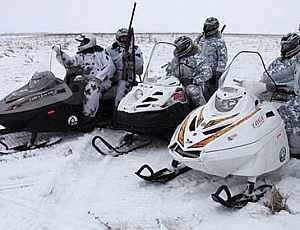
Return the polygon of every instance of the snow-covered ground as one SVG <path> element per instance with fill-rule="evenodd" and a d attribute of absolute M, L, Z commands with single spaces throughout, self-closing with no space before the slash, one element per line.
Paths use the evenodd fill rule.
<path fill-rule="evenodd" d="M 250 203 L 241 210 L 230 210 L 214 202 L 209 195 L 214 192 L 223 184 L 227 184 L 234 193 L 239 193 L 244 189 L 246 178 L 239 177 L 219 178 L 196 171 L 190 171 L 167 183 L 159 185 L 146 183 L 138 178 L 134 173 L 142 164 L 147 163 L 158 169 L 169 166 L 171 159 L 167 150 L 167 143 L 159 142 L 126 155 L 116 157 L 99 155 L 91 145 L 91 141 L 94 136 L 99 134 L 113 143 L 117 142 L 124 132 L 104 129 L 99 130 L 66 140 L 59 144 L 47 148 L 29 151 L 0 157 L 0 229 L 29 230 L 77 230 L 100 229 L 181 229 L 204 229 L 208 230 L 223 229 L 238 230 L 242 229 L 273 230 L 299 229 L 300 220 L 299 216 L 300 206 L 300 160 L 292 159 L 283 167 L 262 177 L 263 180 L 279 189 L 282 194 L 289 196 L 287 203 L 292 213 L 284 211 L 271 215 L 262 200 L 257 203 Z M 76 52 L 76 44 L 72 35 L 61 36 L 0 36 L 0 98 L 4 97 L 8 93 L 26 83 L 38 67 L 45 54 L 50 52 L 52 44 L 62 44 L 64 49 L 71 53 Z M 261 52 L 267 65 L 279 55 L 279 46 L 280 36 L 232 35 L 224 34 L 224 38 L 228 46 L 229 60 L 240 50 L 253 50 Z M 156 41 L 173 41 L 178 34 L 153 34 L 151 35 L 137 35 L 136 42 L 142 49 L 147 63 L 151 48 Z M 113 35 L 98 35 L 98 44 L 106 46 L 115 40 Z M 192 34 L 192 39 L 197 36 Z"/>

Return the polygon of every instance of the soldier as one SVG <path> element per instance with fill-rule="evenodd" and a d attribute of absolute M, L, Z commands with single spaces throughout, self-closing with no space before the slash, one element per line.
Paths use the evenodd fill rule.
<path fill-rule="evenodd" d="M 61 50 L 60 47 L 55 45 L 52 49 L 56 52 L 56 56 L 59 62 L 65 67 L 80 66 L 87 83 L 85 87 L 83 101 L 83 114 L 87 117 L 94 117 L 96 114 L 99 107 L 99 101 L 102 95 L 101 91 L 102 92 L 110 88 L 112 84 L 111 80 L 110 80 L 113 75 L 115 68 L 110 56 L 106 53 L 104 49 L 96 44 L 96 37 L 92 34 L 81 34 L 76 37 L 76 39 L 79 43 L 78 48 L 78 52 L 74 56 L 70 56 Z"/>
<path fill-rule="evenodd" d="M 174 40 L 176 47 L 174 51 L 174 57 L 171 62 L 168 66 L 166 70 L 168 75 L 173 75 L 178 78 L 185 87 L 185 90 L 188 97 L 193 106 L 200 106 L 206 103 L 209 97 L 208 92 L 205 87 L 206 82 L 209 82 L 212 76 L 212 70 L 206 61 L 205 57 L 198 56 L 199 50 L 199 46 L 195 45 L 191 38 L 186 36 L 182 36 Z"/>
<path fill-rule="evenodd" d="M 247 88 L 250 92 L 258 92 L 256 94 L 263 98 L 269 98 L 271 95 L 273 99 L 284 101 L 282 105 L 278 109 L 278 111 L 285 123 L 286 127 L 286 131 L 292 153 L 300 154 L 300 121 L 299 117 L 300 111 L 300 56 L 300 36 L 296 33 L 290 33 L 283 36 L 281 40 L 281 56 L 277 58 L 268 66 L 267 71 L 276 84 L 277 85 L 282 85 L 286 87 L 286 92 L 271 92 L 276 90 L 272 80 L 264 73 L 260 83 L 254 82 L 245 83 L 243 87 Z M 261 92 L 265 92 L 262 95 Z"/>
<path fill-rule="evenodd" d="M 226 67 L 228 57 L 226 44 L 224 40 L 221 36 L 221 32 L 219 30 L 219 22 L 217 18 L 213 17 L 210 17 L 205 20 L 203 28 L 203 33 L 195 39 L 195 43 L 199 46 L 201 51 L 199 55 L 206 57 L 208 62 L 211 66 L 213 73 L 213 75 L 209 83 L 209 92 L 210 96 L 217 90 L 218 86 L 218 82 L 220 78 Z"/>
<path fill-rule="evenodd" d="M 279 107 L 278 111 L 285 123 L 291 152 L 296 154 L 300 154 L 300 121 L 299 117 L 300 111 L 300 54 L 300 36 L 296 33 L 290 33 L 282 37 L 281 42 L 281 56 L 274 60 L 269 66 L 267 70 L 275 82 L 280 84 L 284 83 L 292 90 L 292 94 L 287 95 L 286 102 Z"/>
<path fill-rule="evenodd" d="M 117 82 L 118 86 L 115 98 L 115 106 L 117 107 L 122 98 L 130 91 L 134 83 L 135 79 L 134 74 L 141 75 L 143 71 L 143 63 L 144 65 L 143 55 L 141 50 L 138 46 L 134 45 L 134 61 L 132 56 L 132 52 L 125 51 L 125 45 L 127 41 L 128 37 L 128 29 L 122 28 L 117 31 L 116 35 L 116 39 L 114 43 L 110 46 L 106 48 L 106 52 L 110 55 L 116 68 L 114 75 L 113 80 Z M 133 66 L 128 66 L 127 73 L 123 73 L 124 65 L 128 65 L 129 61 L 135 63 L 134 65 L 135 71 L 133 70 Z M 125 74 L 126 79 L 123 78 Z"/>

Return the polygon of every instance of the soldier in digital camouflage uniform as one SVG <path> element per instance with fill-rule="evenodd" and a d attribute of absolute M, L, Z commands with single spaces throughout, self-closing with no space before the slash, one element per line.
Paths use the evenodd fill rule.
<path fill-rule="evenodd" d="M 174 51 L 174 57 L 167 67 L 167 75 L 173 75 L 179 79 L 181 83 L 185 86 L 185 90 L 188 97 L 190 101 L 195 106 L 200 106 L 206 103 L 206 101 L 209 97 L 208 91 L 206 90 L 204 86 L 207 81 L 209 81 L 212 76 L 212 69 L 208 64 L 205 58 L 198 56 L 199 48 L 194 43 L 191 38 L 186 36 L 182 36 L 174 40 L 176 47 Z"/>
<path fill-rule="evenodd" d="M 218 82 L 220 78 L 226 67 L 227 61 L 228 60 L 227 47 L 225 42 L 221 35 L 221 33 L 219 30 L 219 22 L 217 18 L 213 17 L 210 17 L 205 20 L 203 28 L 203 32 L 195 39 L 195 43 L 199 46 L 201 51 L 199 56 L 205 56 L 213 71 L 213 76 L 207 84 L 208 89 L 211 96 L 217 89 L 218 87 Z"/>
<path fill-rule="evenodd" d="M 105 51 L 102 47 L 96 45 L 96 37 L 92 34 L 81 34 L 76 37 L 76 41 L 80 42 L 78 48 L 78 52 L 74 56 L 70 56 L 61 50 L 60 47 L 55 45 L 52 49 L 56 52 L 56 56 L 59 62 L 65 67 L 81 67 L 82 76 L 86 79 L 86 84 L 84 92 L 83 103 L 83 114 L 87 117 L 91 118 L 95 116 L 99 107 L 99 101 L 102 95 L 102 92 L 109 89 L 111 87 L 112 83 L 110 79 L 113 75 L 115 68 L 111 58 Z"/>
<path fill-rule="evenodd" d="M 106 48 L 106 52 L 111 56 L 113 61 L 116 68 L 114 75 L 113 80 L 117 82 L 118 86 L 115 98 L 115 106 L 117 107 L 122 98 L 130 91 L 133 85 L 134 80 L 135 76 L 133 76 L 134 73 L 132 69 L 127 68 L 127 80 L 123 80 L 123 67 L 126 61 L 126 58 L 130 57 L 125 57 L 126 53 L 125 52 L 125 45 L 127 41 L 128 33 L 128 29 L 124 28 L 120 28 L 116 34 L 116 40 L 113 44 Z M 142 74 L 144 61 L 142 51 L 136 44 L 134 47 L 134 52 L 135 74 L 140 75 Z"/>
<path fill-rule="evenodd" d="M 300 36 L 296 33 L 290 33 L 282 37 L 281 42 L 281 56 L 277 58 L 268 66 L 267 70 L 270 75 L 274 81 L 278 84 L 285 84 L 293 92 L 285 96 L 285 103 L 281 105 L 278 109 L 278 111 L 285 123 L 290 147 L 291 147 L 291 152 L 294 153 L 300 154 L 300 89 Z M 262 81 L 267 83 L 271 80 L 264 75 Z M 274 96 L 281 97 L 285 95 L 280 94 Z"/>

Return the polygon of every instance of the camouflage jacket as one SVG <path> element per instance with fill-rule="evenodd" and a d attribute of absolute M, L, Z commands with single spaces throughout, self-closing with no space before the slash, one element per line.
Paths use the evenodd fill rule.
<path fill-rule="evenodd" d="M 282 57 L 277 58 L 268 66 L 267 70 L 270 75 L 275 82 L 278 83 L 287 84 L 289 88 L 294 89 L 296 81 L 299 79 L 295 79 L 295 73 L 296 65 L 300 63 L 300 53 L 299 53 L 297 54 L 291 58 L 287 59 L 282 59 Z"/>
<path fill-rule="evenodd" d="M 195 42 L 199 47 L 201 51 L 199 55 L 201 56 L 205 56 L 213 71 L 224 72 L 227 62 L 228 58 L 227 47 L 225 42 L 220 33 L 216 34 L 218 35 L 206 37 L 205 35 L 200 35 L 200 36 L 196 38 Z"/>
<path fill-rule="evenodd" d="M 115 67 L 112 60 L 108 54 L 100 47 L 94 52 L 90 53 L 77 53 L 73 56 L 70 56 L 66 53 L 62 51 L 61 52 L 60 54 L 56 56 L 61 65 L 65 67 L 81 67 L 82 69 L 82 75 L 88 79 L 91 79 L 95 77 L 102 81 L 102 82 L 108 80 L 112 77 L 115 70 Z"/>
<path fill-rule="evenodd" d="M 125 47 L 121 46 L 116 42 L 115 41 L 112 45 L 106 48 L 106 52 L 110 55 L 116 68 L 116 70 L 114 74 L 114 79 L 116 79 L 117 80 L 122 78 L 122 76 L 124 60 L 123 58 L 125 50 Z M 135 56 L 135 68 L 136 74 L 141 75 L 143 71 L 143 66 L 144 62 L 143 55 L 141 50 L 138 46 L 134 46 Z"/>
<path fill-rule="evenodd" d="M 181 80 L 186 79 L 191 79 L 191 83 L 195 84 L 196 85 L 204 85 L 204 83 L 212 77 L 212 70 L 207 61 L 204 57 L 199 56 L 196 54 L 197 55 L 193 55 L 186 57 L 180 58 L 174 57 L 167 67 L 167 74 L 172 75 L 173 75 Z"/>

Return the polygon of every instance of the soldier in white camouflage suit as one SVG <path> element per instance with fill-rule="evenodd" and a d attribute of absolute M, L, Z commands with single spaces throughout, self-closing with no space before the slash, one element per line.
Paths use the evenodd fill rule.
<path fill-rule="evenodd" d="M 173 75 L 178 78 L 185 87 L 186 93 L 190 101 L 196 106 L 200 106 L 206 103 L 206 101 L 209 97 L 208 92 L 204 87 L 206 82 L 209 81 L 212 76 L 212 70 L 206 61 L 205 57 L 198 56 L 199 50 L 198 46 L 194 44 L 191 38 L 186 36 L 182 36 L 174 40 L 174 44 L 178 47 L 174 50 L 174 57 L 167 67 L 167 75 Z"/>
<path fill-rule="evenodd" d="M 128 79 L 123 79 L 123 66 L 127 63 L 125 62 L 132 58 L 126 55 L 131 54 L 130 50 L 127 54 L 125 51 L 125 45 L 127 41 L 128 33 L 128 29 L 122 28 L 117 31 L 116 35 L 116 39 L 114 43 L 110 46 L 106 48 L 106 52 L 111 56 L 115 66 L 116 70 L 114 74 L 113 81 L 117 82 L 118 86 L 115 98 L 115 106 L 117 107 L 122 98 L 130 91 L 134 83 L 135 79 L 134 72 L 132 68 L 127 68 L 126 78 Z M 139 47 L 135 45 L 134 48 L 134 52 L 135 74 L 141 75 L 143 71 L 143 65 L 144 63 L 142 51 Z"/>
<path fill-rule="evenodd" d="M 211 95 L 217 90 L 220 77 L 225 70 L 228 58 L 227 47 L 225 42 L 221 35 L 221 33 L 219 30 L 219 22 L 217 18 L 213 17 L 210 17 L 205 20 L 203 28 L 203 33 L 198 36 L 195 40 L 195 43 L 199 46 L 201 51 L 199 56 L 205 56 L 213 71 L 213 75 L 206 87 L 209 87 L 209 94 Z"/>
<path fill-rule="evenodd" d="M 288 135 L 289 143 L 292 153 L 300 154 L 300 87 L 300 36 L 296 33 L 290 33 L 282 37 L 281 42 L 281 56 L 276 59 L 268 66 L 267 71 L 271 76 L 274 81 L 278 84 L 286 84 L 288 88 L 293 92 L 285 96 L 286 102 L 277 109 L 279 113 L 285 122 L 287 135 Z M 267 83 L 270 81 L 269 78 L 264 77 L 262 81 Z"/>
<path fill-rule="evenodd" d="M 76 41 L 80 42 L 78 47 L 78 51 L 75 56 L 70 56 L 61 50 L 59 46 L 53 46 L 53 50 L 56 52 L 58 61 L 65 67 L 79 66 L 82 67 L 81 73 L 87 82 L 85 88 L 84 92 L 83 105 L 83 114 L 87 117 L 94 117 L 96 114 L 99 107 L 99 101 L 102 95 L 101 91 L 102 92 L 109 89 L 111 87 L 112 83 L 110 79 L 113 75 L 115 68 L 111 58 L 105 51 L 102 47 L 96 45 L 96 37 L 92 34 L 81 34 L 76 37 Z"/>

